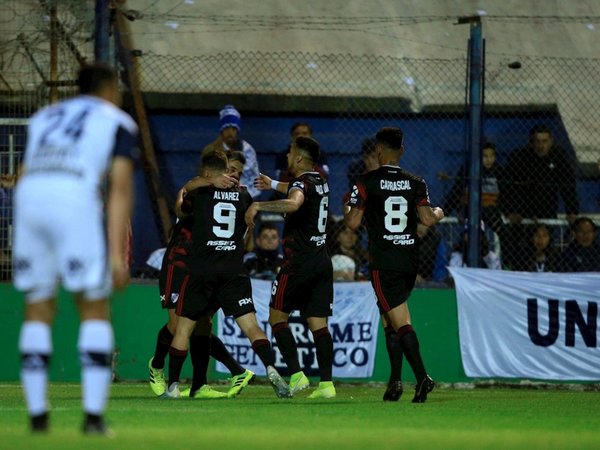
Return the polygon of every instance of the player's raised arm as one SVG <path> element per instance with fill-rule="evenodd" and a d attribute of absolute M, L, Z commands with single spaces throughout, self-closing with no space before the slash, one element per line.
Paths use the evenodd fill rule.
<path fill-rule="evenodd" d="M 287 182 L 280 182 L 272 179 L 266 175 L 261 173 L 258 177 L 253 180 L 254 187 L 260 190 L 267 190 L 272 189 L 284 194 L 286 194 L 288 189 L 289 183 Z"/>
<path fill-rule="evenodd" d="M 344 222 L 350 229 L 355 230 L 359 228 L 361 224 L 362 220 L 364 214 L 362 210 L 357 208 L 354 208 L 346 204 L 343 211 L 344 213 Z"/>
<path fill-rule="evenodd" d="M 181 219 L 186 217 L 190 215 L 190 213 L 186 211 L 184 213 L 182 206 L 188 191 L 187 190 L 185 186 L 183 188 L 178 191 L 176 200 L 175 205 L 175 213 L 177 217 L 177 218 Z"/>
<path fill-rule="evenodd" d="M 430 226 L 434 225 L 444 218 L 444 213 L 442 209 L 438 207 L 432 207 L 427 205 L 425 206 L 421 206 L 417 208 L 418 213 L 419 217 L 421 223 L 426 226 Z"/>
<path fill-rule="evenodd" d="M 255 227 L 254 219 L 258 211 L 276 212 L 285 214 L 288 213 L 292 213 L 298 210 L 303 203 L 305 198 L 303 192 L 298 189 L 293 189 L 289 194 L 288 198 L 280 200 L 263 202 L 253 202 L 246 212 L 245 217 L 246 224 L 250 227 Z"/>
<path fill-rule="evenodd" d="M 211 186 L 221 189 L 227 189 L 239 185 L 239 181 L 235 178 L 226 174 L 220 174 L 210 177 L 205 177 L 197 176 L 188 181 L 184 186 L 184 189 L 188 192 L 200 187 Z"/>
<path fill-rule="evenodd" d="M 352 192 L 345 195 L 343 209 L 345 225 L 354 230 L 358 229 L 361 225 L 364 213 L 364 206 L 366 201 L 365 190 L 362 184 L 362 181 L 358 181 L 352 188 Z"/>

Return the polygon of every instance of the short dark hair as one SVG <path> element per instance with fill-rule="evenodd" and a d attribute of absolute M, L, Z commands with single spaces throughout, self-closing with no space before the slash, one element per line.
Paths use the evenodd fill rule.
<path fill-rule="evenodd" d="M 204 169 L 215 170 L 220 171 L 221 169 L 224 173 L 227 169 L 227 159 L 224 152 L 207 152 L 202 155 L 201 162 L 201 168 Z"/>
<path fill-rule="evenodd" d="M 586 216 L 581 216 L 574 220 L 572 227 L 572 230 L 575 231 L 578 229 L 579 225 L 586 222 L 591 224 L 595 232 L 597 228 L 595 223 L 594 223 L 592 219 Z"/>
<path fill-rule="evenodd" d="M 275 230 L 279 235 L 279 230 L 277 226 L 274 222 L 262 222 L 259 226 L 257 235 L 260 236 L 261 233 L 265 230 Z"/>
<path fill-rule="evenodd" d="M 290 135 L 292 135 L 296 129 L 302 126 L 303 126 L 308 128 L 310 134 L 312 135 L 312 129 L 310 125 L 308 123 L 304 122 L 295 122 L 292 126 L 290 130 Z"/>
<path fill-rule="evenodd" d="M 294 141 L 298 149 L 303 151 L 309 154 L 313 162 L 315 163 L 318 161 L 320 154 L 320 145 L 314 138 L 301 136 Z"/>
<path fill-rule="evenodd" d="M 235 150 L 227 150 L 226 153 L 228 160 L 233 161 L 238 161 L 243 165 L 247 164 L 246 163 L 246 158 L 243 152 Z"/>
<path fill-rule="evenodd" d="M 489 141 L 484 141 L 484 142 L 481 148 L 484 149 L 489 148 L 495 151 L 496 153 L 496 145 L 493 143 Z"/>
<path fill-rule="evenodd" d="M 376 144 L 376 140 L 371 138 L 367 138 L 362 141 L 361 150 L 364 155 L 371 154 L 375 152 L 376 148 L 375 149 Z"/>
<path fill-rule="evenodd" d="M 402 148 L 403 144 L 403 133 L 401 129 L 396 127 L 384 127 L 379 130 L 376 135 L 376 142 L 385 146 L 393 150 L 398 151 Z"/>
<path fill-rule="evenodd" d="M 531 137 L 536 134 L 541 133 L 546 133 L 552 135 L 552 132 L 548 126 L 542 124 L 538 124 L 533 126 L 530 130 L 530 137 Z"/>
<path fill-rule="evenodd" d="M 86 65 L 81 68 L 78 74 L 77 83 L 81 94 L 95 94 L 99 92 L 108 85 L 115 82 L 118 79 L 115 70 L 105 63 L 93 63 L 95 64 Z"/>

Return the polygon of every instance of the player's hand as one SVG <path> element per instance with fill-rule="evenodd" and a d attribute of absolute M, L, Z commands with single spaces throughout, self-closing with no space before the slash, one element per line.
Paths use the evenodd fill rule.
<path fill-rule="evenodd" d="M 443 219 L 445 216 L 443 209 L 439 207 L 435 207 L 434 209 L 433 207 L 434 214 L 437 216 L 438 220 L 438 221 Z"/>
<path fill-rule="evenodd" d="M 271 189 L 271 185 L 272 179 L 266 175 L 265 175 L 261 173 L 258 177 L 254 179 L 253 183 L 254 187 L 260 190 L 267 190 Z"/>
<path fill-rule="evenodd" d="M 187 191 L 185 187 L 183 187 L 183 188 L 179 190 L 177 194 L 176 203 L 180 204 L 182 203 L 184 198 L 187 194 Z"/>
<path fill-rule="evenodd" d="M 507 213 L 507 218 L 511 224 L 516 225 L 517 225 L 521 224 L 522 220 L 523 219 L 521 215 L 517 213 L 509 213 L 508 215 Z"/>
<path fill-rule="evenodd" d="M 238 185 L 239 183 L 237 179 L 226 174 L 222 174 L 210 178 L 209 180 L 211 184 L 215 187 L 219 189 L 228 189 Z"/>
<path fill-rule="evenodd" d="M 125 288 L 128 284 L 130 280 L 130 275 L 128 267 L 122 262 L 114 261 L 112 264 L 113 286 L 115 290 L 121 290 Z"/>
<path fill-rule="evenodd" d="M 250 229 L 254 228 L 255 224 L 255 219 L 256 215 L 258 212 L 258 207 L 257 203 L 252 203 L 245 213 L 245 221 L 247 225 Z"/>

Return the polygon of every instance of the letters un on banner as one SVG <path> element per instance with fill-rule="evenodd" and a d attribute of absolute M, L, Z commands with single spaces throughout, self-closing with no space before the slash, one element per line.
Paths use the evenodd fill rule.
<path fill-rule="evenodd" d="M 351 283 L 334 283 L 334 293 L 333 316 L 329 318 L 328 324 L 334 343 L 333 376 L 343 378 L 364 378 L 372 376 L 374 365 L 379 319 L 379 314 L 374 293 L 369 282 L 353 282 Z M 232 317 L 226 317 L 218 310 L 218 335 L 236 360 L 243 366 L 260 375 L 265 375 L 264 366 L 251 347 L 249 340 L 242 333 Z M 312 335 L 305 321 L 295 312 L 290 317 L 290 328 L 297 342 L 299 362 L 307 375 L 318 375 L 318 367 Z M 266 332 L 274 347 L 276 358 L 276 367 L 282 374 L 290 375 L 268 325 L 268 314 L 272 282 L 252 279 L 252 283 L 254 304 L 259 324 Z M 222 364 L 216 363 L 216 371 L 229 373 Z"/>
<path fill-rule="evenodd" d="M 598 346 L 598 306 L 600 302 L 600 273 L 537 273 L 494 271 L 486 269 L 449 268 L 456 284 L 461 355 L 466 375 L 470 377 L 503 377 L 529 378 L 547 380 L 600 380 L 600 350 Z"/>

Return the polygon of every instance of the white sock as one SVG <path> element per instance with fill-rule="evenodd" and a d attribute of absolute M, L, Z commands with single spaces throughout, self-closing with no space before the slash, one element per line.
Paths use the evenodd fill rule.
<path fill-rule="evenodd" d="M 35 416 L 42 414 L 48 411 L 47 395 L 48 373 L 48 361 L 52 352 L 51 328 L 47 323 L 36 321 L 25 321 L 22 326 L 20 333 L 19 344 L 19 349 L 22 356 L 21 375 L 21 380 L 24 391 L 27 408 L 30 415 Z"/>
<path fill-rule="evenodd" d="M 112 378 L 112 370 L 111 363 L 114 344 L 113 331 L 110 322 L 102 320 L 88 320 L 81 323 L 78 344 L 82 367 L 81 374 L 83 405 L 84 412 L 91 414 L 102 415 L 105 409 Z"/>

